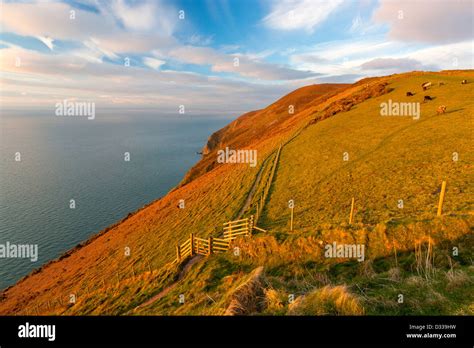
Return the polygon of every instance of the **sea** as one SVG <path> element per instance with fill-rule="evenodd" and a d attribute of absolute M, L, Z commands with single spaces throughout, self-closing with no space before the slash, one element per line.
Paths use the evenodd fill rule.
<path fill-rule="evenodd" d="M 226 117 L 199 115 L 160 115 L 147 111 L 114 112 L 98 115 L 93 119 L 82 117 L 58 117 L 50 113 L 34 112 L 2 111 L 0 119 L 0 290 L 10 286 L 34 269 L 51 260 L 108 226 L 116 222 L 144 205 L 162 197 L 179 183 L 187 171 L 201 158 L 198 153 L 205 144 L 209 135 L 229 123 L 230 119 Z M 1 254 L 7 244 L 16 246 L 25 245 L 37 247 L 37 259 Z"/>

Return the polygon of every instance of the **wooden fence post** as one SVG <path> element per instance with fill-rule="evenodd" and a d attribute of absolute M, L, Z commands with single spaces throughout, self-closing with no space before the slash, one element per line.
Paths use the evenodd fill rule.
<path fill-rule="evenodd" d="M 194 254 L 194 235 L 192 232 L 190 235 L 190 256 L 192 257 Z"/>
<path fill-rule="evenodd" d="M 294 208 L 291 208 L 291 215 L 290 228 L 291 233 L 293 230 L 293 226 L 294 212 Z"/>
<path fill-rule="evenodd" d="M 249 220 L 249 224 L 248 231 L 250 236 L 252 236 L 253 231 L 254 217 L 255 216 L 251 215 Z"/>
<path fill-rule="evenodd" d="M 176 250 L 177 260 L 180 261 L 181 261 L 181 257 L 180 246 L 178 243 L 176 246 Z"/>
<path fill-rule="evenodd" d="M 439 201 L 437 213 L 437 216 L 441 216 L 442 214 L 442 207 L 444 199 L 446 186 L 446 181 L 443 181 L 442 184 Z"/>
<path fill-rule="evenodd" d="M 349 220 L 349 224 L 352 224 L 353 219 L 354 207 L 354 198 L 353 196 L 351 203 L 351 207 Z"/>
<path fill-rule="evenodd" d="M 211 237 L 213 236 L 209 237 L 208 244 L 208 253 L 210 256 L 213 252 L 213 237 Z"/>

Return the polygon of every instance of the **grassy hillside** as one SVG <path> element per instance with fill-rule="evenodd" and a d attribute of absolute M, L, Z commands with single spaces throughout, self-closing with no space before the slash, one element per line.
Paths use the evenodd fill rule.
<path fill-rule="evenodd" d="M 309 86 L 294 92 L 263 110 L 248 113 L 211 137 L 202 160 L 188 173 L 181 186 L 56 261 L 49 264 L 2 293 L 0 303 L 0 314 L 225 314 L 231 304 L 246 314 L 302 315 L 309 314 L 473 314 L 474 308 L 472 213 L 473 194 L 472 175 L 472 126 L 474 83 L 460 84 L 461 79 L 474 80 L 472 70 L 436 73 L 413 73 L 364 80 L 352 85 Z M 237 216 L 253 187 L 260 193 L 264 183 L 255 179 L 262 166 L 261 178 L 267 178 L 276 148 L 284 144 L 259 225 L 269 231 L 234 242 L 241 252 L 237 255 L 231 252 L 195 260 L 192 266 L 166 264 L 174 258 L 174 245 L 192 233 L 203 237 L 219 235 L 222 223 Z M 258 165 L 255 169 L 243 164 L 216 164 L 215 151 L 226 146 L 258 150 Z M 365 244 L 365 262 L 324 257 L 324 245 L 331 242 Z M 389 100 L 421 102 L 421 118 L 380 116 L 380 104 Z M 439 189 L 443 179 L 448 183 L 442 218 L 436 218 Z M 288 202 L 292 198 L 295 202 L 295 229 L 290 231 Z M 348 219 L 352 196 L 355 200 L 354 224 L 348 225 Z M 434 86 L 424 93 L 419 85 L 431 80 Z M 447 114 L 436 115 L 438 105 L 447 105 Z M 256 194 L 247 213 L 253 213 L 258 198 Z M 186 209 L 177 209 L 178 199 L 185 199 Z M 78 296 L 76 304 L 67 304 L 70 294 Z M 433 101 L 422 103 L 424 94 L 434 97 Z M 403 305 L 396 302 L 399 294 L 405 295 Z M 295 114 L 288 114 L 288 105 L 295 105 Z M 452 256 L 453 246 L 459 249 L 459 255 Z M 125 256 L 124 247 L 130 247 L 131 255 Z M 405 97 L 407 91 L 415 92 L 415 97 Z M 453 162 L 454 151 L 460 157 Z M 184 295 L 184 303 L 179 302 L 180 295 Z M 403 208 L 397 207 L 402 198 Z"/>
<path fill-rule="evenodd" d="M 444 207 L 445 214 L 466 214 L 472 209 L 473 197 L 472 175 L 474 155 L 472 145 L 473 84 L 461 85 L 458 76 L 447 76 L 436 74 L 426 74 L 412 77 L 394 77 L 389 84 L 391 92 L 354 106 L 351 110 L 311 126 L 284 148 L 270 200 L 264 215 L 265 226 L 280 229 L 289 219 L 289 210 L 286 203 L 290 198 L 295 200 L 296 228 L 314 230 L 327 224 L 339 225 L 347 222 L 352 197 L 355 197 L 355 223 L 376 224 L 380 222 L 431 218 L 435 214 L 441 181 L 446 180 L 448 189 Z M 410 117 L 380 117 L 380 104 L 389 100 L 404 102 L 420 102 L 421 110 L 420 120 L 414 120 Z M 435 86 L 425 93 L 421 91 L 420 85 L 425 81 L 432 81 Z M 447 114 L 437 115 L 436 110 L 439 105 L 447 105 Z M 424 94 L 435 98 L 432 102 L 423 103 Z M 406 91 L 413 91 L 417 94 L 412 97 L 405 97 Z M 399 199 L 403 199 L 403 209 L 397 207 Z M 455 151 L 460 156 L 456 162 L 452 158 Z M 349 157 L 347 161 L 342 160 L 346 151 Z M 446 82 L 439 87 L 438 82 Z"/>

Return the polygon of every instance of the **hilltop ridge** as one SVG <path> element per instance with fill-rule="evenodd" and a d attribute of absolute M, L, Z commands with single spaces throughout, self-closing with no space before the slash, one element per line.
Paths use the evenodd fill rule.
<path fill-rule="evenodd" d="M 212 134 L 208 140 L 202 151 L 204 157 L 194 167 L 189 170 L 181 184 L 185 184 L 206 172 L 213 169 L 217 164 L 213 156 L 218 148 L 223 148 L 227 146 L 233 148 L 244 148 L 258 141 L 259 138 L 266 138 L 280 131 L 286 127 L 290 127 L 294 121 L 292 118 L 297 116 L 300 111 L 323 102 L 340 91 L 350 86 L 350 84 L 319 84 L 302 87 L 290 93 L 263 109 L 249 112 L 242 115 L 223 128 Z M 294 106 L 293 113 L 289 113 L 289 106 Z"/>

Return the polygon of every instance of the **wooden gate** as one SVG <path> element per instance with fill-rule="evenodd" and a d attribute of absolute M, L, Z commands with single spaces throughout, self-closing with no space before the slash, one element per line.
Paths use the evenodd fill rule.
<path fill-rule="evenodd" d="M 224 239 L 228 240 L 232 240 L 240 236 L 251 236 L 253 228 L 253 215 L 249 218 L 241 219 L 224 223 Z"/>

